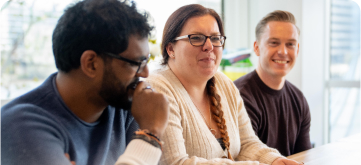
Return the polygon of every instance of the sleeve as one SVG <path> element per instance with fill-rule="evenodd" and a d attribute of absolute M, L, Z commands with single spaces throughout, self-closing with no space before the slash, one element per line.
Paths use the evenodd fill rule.
<path fill-rule="evenodd" d="M 58 123 L 48 115 L 40 108 L 29 104 L 21 104 L 5 110 L 2 110 L 1 119 L 1 163 L 4 165 L 23 164 L 32 165 L 46 164 L 59 165 L 70 165 L 70 161 L 65 156 L 66 151 L 68 150 L 66 133 L 59 123 Z"/>
<path fill-rule="evenodd" d="M 302 111 L 303 115 L 303 120 L 301 121 L 301 125 L 299 133 L 295 144 L 295 148 L 294 153 L 303 152 L 301 151 L 307 150 L 312 148 L 310 140 L 310 134 L 309 136 L 310 129 L 310 125 L 311 119 L 309 107 L 307 102 L 305 98 L 303 96 L 303 106 Z"/>
<path fill-rule="evenodd" d="M 143 140 L 139 139 L 133 139 L 134 133 L 136 131 L 139 129 L 139 125 L 133 117 L 130 111 L 128 111 L 127 118 L 126 136 L 126 140 L 127 146 L 124 152 L 118 159 L 115 165 L 141 165 L 156 164 L 158 163 L 161 156 L 162 152 L 159 148 L 155 147 L 147 142 Z"/>
<path fill-rule="evenodd" d="M 235 162 L 228 159 L 222 158 L 216 158 L 208 160 L 204 158 L 193 156 L 189 157 L 186 151 L 186 147 L 184 143 L 183 133 L 183 129 L 181 123 L 182 118 L 180 112 L 179 106 L 176 100 L 175 94 L 172 90 L 171 83 L 159 76 L 153 79 L 146 79 L 152 86 L 155 90 L 166 95 L 168 99 L 170 106 L 170 112 L 169 116 L 168 125 L 165 132 L 161 138 L 164 142 L 163 149 L 163 154 L 160 161 L 160 165 L 165 165 L 172 164 L 176 165 L 180 164 L 185 165 L 242 165 L 259 165 L 259 162 L 255 161 L 249 161 Z"/>
<path fill-rule="evenodd" d="M 260 141 L 259 139 L 254 132 L 252 125 L 245 108 L 242 98 L 241 98 L 239 93 L 237 92 L 236 96 L 238 108 L 238 123 L 241 145 L 241 150 L 239 154 L 236 158 L 237 160 L 246 161 L 250 161 L 248 160 L 254 161 L 258 161 L 262 163 L 270 164 L 276 159 L 282 157 L 277 150 L 270 148 Z"/>
<path fill-rule="evenodd" d="M 118 159 L 115 165 L 153 165 L 157 164 L 160 158 L 162 153 L 160 149 L 156 147 L 153 146 L 147 142 L 139 139 L 135 139 L 130 142 L 125 151 Z"/>

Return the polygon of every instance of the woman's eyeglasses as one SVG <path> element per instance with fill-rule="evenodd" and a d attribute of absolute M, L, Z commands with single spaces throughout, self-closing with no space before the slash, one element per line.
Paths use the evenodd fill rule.
<path fill-rule="evenodd" d="M 208 38 L 209 38 L 211 42 L 214 47 L 220 47 L 224 44 L 226 37 L 227 36 L 217 35 L 207 36 L 200 34 L 192 34 L 188 35 L 180 36 L 174 39 L 177 40 L 181 40 L 179 39 L 189 38 L 189 42 L 194 46 L 203 46 Z"/>
<path fill-rule="evenodd" d="M 135 61 L 122 57 L 118 55 L 116 55 L 112 53 L 102 53 L 104 54 L 117 59 L 127 62 L 134 65 L 138 65 L 138 68 L 136 73 L 138 74 L 142 72 L 146 66 L 149 61 L 150 57 L 150 53 L 147 58 L 145 58 L 140 62 Z"/>

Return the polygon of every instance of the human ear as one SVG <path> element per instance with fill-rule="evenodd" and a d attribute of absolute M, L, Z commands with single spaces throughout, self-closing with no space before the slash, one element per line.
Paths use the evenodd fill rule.
<path fill-rule="evenodd" d="M 168 54 L 170 57 L 171 58 L 175 58 L 174 45 L 175 44 L 169 43 L 168 43 L 166 47 L 166 50 Z"/>
<path fill-rule="evenodd" d="M 97 55 L 97 53 L 92 50 L 85 50 L 81 56 L 80 63 L 80 68 L 83 72 L 86 75 L 91 78 L 94 78 L 101 69 L 103 63 L 101 62 L 103 61 L 101 57 Z"/>
<path fill-rule="evenodd" d="M 299 50 L 299 43 L 297 43 L 297 56 L 298 58 Z"/>
<path fill-rule="evenodd" d="M 259 48 L 257 40 L 254 42 L 254 51 L 257 56 L 260 56 L 259 52 Z"/>

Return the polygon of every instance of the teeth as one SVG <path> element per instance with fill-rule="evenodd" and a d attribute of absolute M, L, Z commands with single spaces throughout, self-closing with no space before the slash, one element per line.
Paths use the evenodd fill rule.
<path fill-rule="evenodd" d="M 274 60 L 274 62 L 278 63 L 285 64 L 288 62 L 286 61 Z"/>

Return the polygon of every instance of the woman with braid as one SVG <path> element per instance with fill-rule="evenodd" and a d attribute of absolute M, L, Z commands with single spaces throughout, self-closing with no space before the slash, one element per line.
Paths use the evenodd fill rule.
<path fill-rule="evenodd" d="M 147 80 L 157 91 L 166 95 L 170 104 L 169 122 L 165 132 L 162 137 L 164 141 L 163 152 L 160 163 L 165 165 L 182 164 L 229 164 L 252 165 L 264 164 L 281 165 L 298 165 L 296 161 L 289 160 L 280 155 L 277 150 L 269 148 L 260 141 L 253 131 L 250 121 L 245 109 L 238 90 L 233 84 L 233 82 L 220 72 L 217 72 L 222 56 L 223 45 L 226 38 L 224 32 L 221 20 L 218 14 L 213 10 L 195 4 L 181 7 L 172 14 L 168 19 L 165 26 L 163 34 L 162 52 L 163 56 L 163 68 L 151 74 Z"/>

